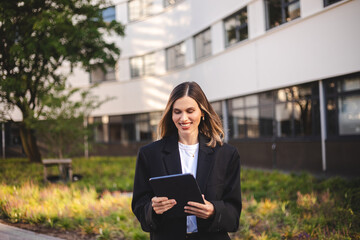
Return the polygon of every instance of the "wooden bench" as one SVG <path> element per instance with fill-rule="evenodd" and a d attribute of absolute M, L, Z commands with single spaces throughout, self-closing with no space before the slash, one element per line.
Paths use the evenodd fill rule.
<path fill-rule="evenodd" d="M 72 181 L 73 176 L 72 167 L 72 160 L 70 159 L 44 159 L 43 158 L 42 163 L 44 167 L 44 181 L 47 182 L 48 180 L 48 175 L 47 168 L 52 166 L 56 166 L 57 164 L 59 171 L 60 175 L 60 179 L 65 182 L 70 181 Z"/>

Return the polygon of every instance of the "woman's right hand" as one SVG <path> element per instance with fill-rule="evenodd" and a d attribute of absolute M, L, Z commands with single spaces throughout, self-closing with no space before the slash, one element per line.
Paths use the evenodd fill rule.
<path fill-rule="evenodd" d="M 176 201 L 173 199 L 169 199 L 166 197 L 154 197 L 151 199 L 152 203 L 152 207 L 154 210 L 156 214 L 162 214 L 170 209 L 175 205 L 176 205 Z"/>

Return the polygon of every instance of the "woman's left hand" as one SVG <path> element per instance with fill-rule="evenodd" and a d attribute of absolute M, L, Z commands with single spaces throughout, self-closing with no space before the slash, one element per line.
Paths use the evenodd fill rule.
<path fill-rule="evenodd" d="M 203 194 L 202 196 L 205 203 L 206 204 L 203 204 L 195 202 L 188 202 L 188 205 L 184 207 L 185 211 L 185 213 L 187 213 L 203 219 L 207 219 L 211 217 L 214 213 L 215 212 L 213 204 L 205 199 Z"/>

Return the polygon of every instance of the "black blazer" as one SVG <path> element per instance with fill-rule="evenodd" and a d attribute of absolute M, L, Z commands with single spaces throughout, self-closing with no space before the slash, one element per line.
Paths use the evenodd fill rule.
<path fill-rule="evenodd" d="M 199 135 L 199 151 L 196 178 L 200 188 L 201 192 L 205 195 L 205 199 L 209 201 L 214 205 L 215 211 L 214 216 L 207 220 L 197 218 L 198 230 L 202 240 L 221 240 L 230 239 L 227 232 L 235 232 L 238 228 L 242 205 L 241 200 L 240 177 L 240 159 L 237 149 L 225 143 L 221 146 L 217 145 L 214 149 L 205 145 L 209 141 L 204 135 Z M 180 157 L 178 146 L 178 134 L 164 138 L 143 147 L 139 150 L 136 166 L 132 204 L 132 209 L 141 224 L 143 230 L 150 233 L 150 239 L 157 240 L 181 240 L 185 239 L 186 231 L 186 217 L 175 218 L 171 219 L 163 215 L 157 215 L 153 210 L 151 204 L 151 200 L 154 194 L 149 183 L 149 178 L 154 177 L 182 173 Z"/>

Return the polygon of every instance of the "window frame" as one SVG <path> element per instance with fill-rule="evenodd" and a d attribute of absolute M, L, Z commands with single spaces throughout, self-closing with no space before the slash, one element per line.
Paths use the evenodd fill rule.
<path fill-rule="evenodd" d="M 225 39 L 225 46 L 226 48 L 231 46 L 248 39 L 249 38 L 248 19 L 247 15 L 248 11 L 247 10 L 247 5 L 236 12 L 227 17 L 223 19 L 223 23 Z M 233 18 L 235 18 L 235 21 L 236 23 L 234 31 L 235 31 L 236 40 L 234 43 L 230 43 L 228 37 L 228 31 L 226 27 L 226 23 Z M 246 14 L 246 19 L 245 23 L 239 23 L 237 16 L 241 17 L 242 12 L 245 12 Z M 242 39 L 241 38 L 241 31 L 243 30 L 246 29 L 247 34 L 246 38 Z"/>
<path fill-rule="evenodd" d="M 324 94 L 325 108 L 325 112 L 327 139 L 333 140 L 346 139 L 356 139 L 354 140 L 360 139 L 360 134 L 346 134 L 340 135 L 340 129 L 339 131 L 340 126 L 339 113 L 339 98 L 353 96 L 360 96 L 360 89 L 351 90 L 347 91 L 343 91 L 339 92 L 338 90 L 338 86 L 344 79 L 360 77 L 360 72 L 350 74 L 337 77 L 324 80 Z M 331 133 L 329 123 L 330 119 L 329 118 L 328 106 L 327 104 L 329 99 L 334 99 L 335 108 L 334 115 L 335 113 L 336 123 L 331 127 L 335 128 L 335 133 Z M 334 87 L 335 91 L 330 94 L 327 88 L 328 84 L 332 82 L 336 85 Z"/>
<path fill-rule="evenodd" d="M 154 61 L 148 62 L 150 61 L 146 60 L 150 58 L 148 57 L 155 58 L 155 52 L 150 52 L 152 53 L 144 54 L 146 55 L 137 56 L 129 58 L 130 71 L 130 75 L 131 79 L 136 78 L 138 78 L 146 76 L 150 76 L 155 75 L 155 70 L 156 62 Z M 133 59 L 137 59 L 141 60 L 141 70 L 139 75 L 135 75 L 134 73 L 135 68 L 133 67 L 132 60 L 135 60 Z"/>
<path fill-rule="evenodd" d="M 293 0 L 288 2 L 284 2 L 287 0 L 279 0 L 281 3 L 280 9 L 281 11 L 281 22 L 278 24 L 280 25 L 270 26 L 270 21 L 269 4 L 271 4 L 271 0 L 264 0 L 265 16 L 266 31 L 277 27 L 286 23 L 294 20 L 298 18 L 301 18 L 301 11 L 300 0 Z M 300 4 L 299 5 L 299 16 L 287 21 L 286 16 L 286 9 L 291 5 L 296 3 Z"/>
<path fill-rule="evenodd" d="M 323 1 L 324 5 L 324 8 L 337 3 L 342 1 L 344 0 L 325 0 Z"/>
<path fill-rule="evenodd" d="M 127 3 L 128 17 L 128 21 L 131 22 L 138 21 L 148 16 L 154 15 L 153 14 L 153 9 L 152 7 L 154 3 L 154 0 L 129 0 Z M 132 10 L 131 4 L 136 2 L 139 3 L 138 16 L 133 17 Z"/>
<path fill-rule="evenodd" d="M 108 6 L 110 7 L 103 8 L 102 11 L 102 15 L 103 19 L 105 22 L 109 22 L 116 21 L 116 7 L 114 6 Z M 114 9 L 114 10 L 113 14 L 110 15 L 106 17 L 104 17 L 104 11 L 108 10 L 109 9 Z M 111 17 L 111 20 L 107 20 L 107 19 Z"/>
<path fill-rule="evenodd" d="M 195 57 L 195 61 L 198 61 L 204 58 L 212 55 L 212 47 L 211 28 L 209 27 L 205 29 L 197 34 L 193 36 Z M 202 45 L 201 51 L 197 48 L 197 39 L 200 39 L 201 41 L 201 47 Z M 206 40 L 205 34 L 208 34 L 206 33 L 210 34 L 210 40 Z M 207 51 L 203 50 L 206 49 L 209 48 L 209 50 Z M 198 55 L 198 52 L 201 52 L 202 53 Z"/>
<path fill-rule="evenodd" d="M 106 70 L 107 68 L 106 72 L 101 69 L 100 67 L 96 67 L 96 68 L 90 71 L 89 75 L 90 77 L 89 82 L 92 83 L 99 83 L 108 82 L 117 81 L 116 76 L 117 68 L 116 70 L 116 65 L 113 67 L 105 66 Z M 98 79 L 93 79 L 95 73 L 103 75 L 102 76 L 102 77 Z M 114 75 L 114 77 L 113 78 L 109 78 L 109 74 L 110 74 L 113 73 Z"/>
<path fill-rule="evenodd" d="M 186 48 L 185 41 L 183 41 L 179 43 L 171 46 L 165 49 L 166 63 L 166 70 L 169 71 L 175 70 L 178 69 L 185 67 L 186 61 Z M 175 54 L 174 57 L 174 65 L 173 63 L 171 67 L 169 63 L 170 60 L 169 55 L 169 51 L 171 51 L 174 49 Z M 178 53 L 182 51 L 181 48 L 184 47 L 184 52 L 185 53 L 181 54 Z M 180 55 L 183 60 L 179 63 Z M 177 48 L 179 49 L 181 50 L 177 50 Z"/>

